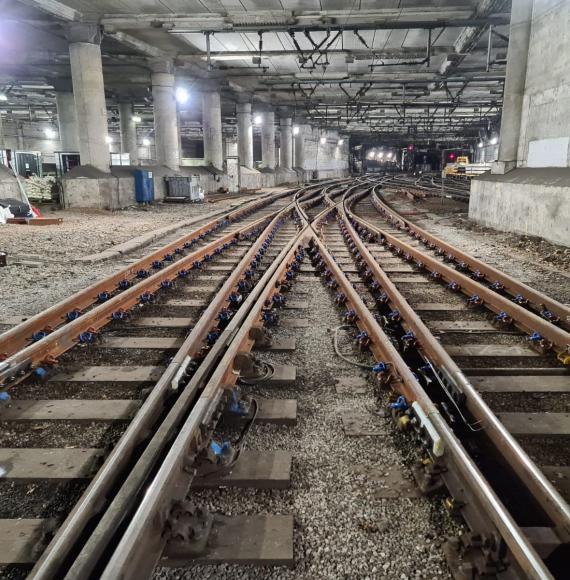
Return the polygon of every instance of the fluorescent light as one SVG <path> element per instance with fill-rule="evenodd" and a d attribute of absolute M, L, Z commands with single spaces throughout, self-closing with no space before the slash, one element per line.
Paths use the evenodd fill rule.
<path fill-rule="evenodd" d="M 184 104 L 188 101 L 189 97 L 188 91 L 183 87 L 177 87 L 175 93 L 176 99 L 180 104 Z"/>
<path fill-rule="evenodd" d="M 340 138 L 342 139 L 339 139 L 338 144 L 338 146 L 342 146 L 344 142 L 344 139 Z"/>
<path fill-rule="evenodd" d="M 142 142 L 143 146 L 148 147 L 151 145 L 151 141 L 147 138 L 144 138 Z"/>
<path fill-rule="evenodd" d="M 257 125 L 261 125 L 263 121 L 263 119 L 261 115 L 256 115 L 254 118 L 254 123 Z"/>
<path fill-rule="evenodd" d="M 105 142 L 108 144 L 111 144 L 113 142 L 113 138 L 111 136 L 107 135 L 105 138 Z"/>
<path fill-rule="evenodd" d="M 51 128 L 46 128 L 44 131 L 45 134 L 48 139 L 53 139 L 55 138 L 57 134 L 55 130 Z"/>
<path fill-rule="evenodd" d="M 8 99 L 7 95 L 3 93 L 0 93 L 0 101 L 7 101 Z"/>
<path fill-rule="evenodd" d="M 320 143 L 322 144 L 326 144 L 327 140 L 325 136 L 323 136 L 322 138 L 321 136 Z"/>
<path fill-rule="evenodd" d="M 300 128 L 298 126 L 294 126 L 293 129 L 293 134 L 295 135 L 299 134 Z"/>
<path fill-rule="evenodd" d="M 139 115 L 133 115 L 132 117 L 132 121 L 135 123 L 139 123 L 143 120 L 142 119 Z"/>

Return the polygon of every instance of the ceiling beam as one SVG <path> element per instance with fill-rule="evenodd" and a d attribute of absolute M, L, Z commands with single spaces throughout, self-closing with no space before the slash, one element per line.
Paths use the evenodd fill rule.
<path fill-rule="evenodd" d="M 105 35 L 110 37 L 127 47 L 137 51 L 147 56 L 159 58 L 167 58 L 168 54 L 162 50 L 148 43 L 121 31 L 115 32 L 106 32 Z"/>
<path fill-rule="evenodd" d="M 25 5 L 42 11 L 51 15 L 67 21 L 80 21 L 82 17 L 82 13 L 57 0 L 17 0 L 21 3 Z"/>

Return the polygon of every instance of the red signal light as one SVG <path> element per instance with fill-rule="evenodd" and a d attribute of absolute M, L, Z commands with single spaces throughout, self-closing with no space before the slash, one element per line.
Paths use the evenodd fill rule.
<path fill-rule="evenodd" d="M 455 158 L 455 152 L 454 154 L 453 152 L 449 154 L 449 159 L 453 161 Z"/>

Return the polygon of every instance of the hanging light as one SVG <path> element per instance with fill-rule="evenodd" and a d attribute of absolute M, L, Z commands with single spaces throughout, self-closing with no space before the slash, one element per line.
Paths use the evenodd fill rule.
<path fill-rule="evenodd" d="M 391 159 L 393 154 L 392 151 L 389 151 L 387 154 L 387 158 L 390 159 Z"/>
<path fill-rule="evenodd" d="M 299 126 L 294 126 L 293 129 L 293 134 L 295 135 L 299 134 L 300 129 Z"/>
<path fill-rule="evenodd" d="M 109 135 L 108 134 L 105 138 L 105 142 L 108 144 L 111 144 L 113 142 L 113 138 Z"/>
<path fill-rule="evenodd" d="M 263 123 L 263 119 L 261 115 L 256 115 L 254 118 L 254 122 L 256 125 L 260 125 Z"/>
<path fill-rule="evenodd" d="M 344 142 L 344 139 L 340 138 L 338 141 L 338 146 L 342 146 Z"/>
<path fill-rule="evenodd" d="M 322 136 L 320 139 L 320 143 L 324 145 L 325 143 L 326 145 L 327 140 L 325 136 Z"/>
<path fill-rule="evenodd" d="M 139 115 L 133 115 L 132 117 L 132 121 L 135 123 L 139 123 L 143 120 L 142 119 Z"/>
<path fill-rule="evenodd" d="M 0 101 L 6 101 L 8 100 L 8 96 L 6 94 L 2 93 L 0 93 Z"/>
<path fill-rule="evenodd" d="M 150 139 L 146 138 L 143 138 L 142 144 L 144 145 L 142 146 L 148 147 L 152 144 L 151 143 Z"/>
<path fill-rule="evenodd" d="M 57 135 L 56 131 L 53 128 L 49 127 L 44 130 L 44 132 L 45 134 L 48 139 L 54 139 Z"/>
<path fill-rule="evenodd" d="M 496 145 L 498 142 L 498 136 L 494 134 L 490 140 L 490 144 L 492 145 Z"/>
<path fill-rule="evenodd" d="M 175 96 L 177 101 L 181 104 L 185 104 L 189 99 L 189 94 L 186 88 L 182 87 L 178 87 L 175 92 Z"/>
<path fill-rule="evenodd" d="M 382 159 L 384 155 L 385 154 L 381 151 L 380 150 L 377 154 L 377 158 L 380 159 Z"/>
<path fill-rule="evenodd" d="M 477 146 L 479 147 L 477 148 L 483 148 L 484 145 L 482 141 L 479 141 Z"/>

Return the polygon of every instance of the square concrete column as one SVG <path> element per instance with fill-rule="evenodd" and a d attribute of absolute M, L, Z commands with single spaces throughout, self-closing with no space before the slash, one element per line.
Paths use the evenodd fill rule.
<path fill-rule="evenodd" d="M 202 113 L 203 133 L 204 157 L 206 165 L 212 165 L 218 169 L 223 169 L 223 154 L 222 131 L 221 106 L 221 99 L 219 90 L 211 90 L 202 93 Z"/>
<path fill-rule="evenodd" d="M 498 161 L 492 167 L 492 172 L 501 174 L 513 169 L 516 165 L 520 134 L 524 93 L 526 78 L 528 54 L 530 41 L 533 4 L 533 0 L 517 0 L 512 5 L 504 96 Z"/>
<path fill-rule="evenodd" d="M 101 39 L 101 32 L 100 27 L 95 25 L 73 24 L 68 31 L 70 59 L 73 89 L 79 138 L 79 149 L 82 165 L 90 165 L 104 172 L 109 172 L 110 164 L 110 153 L 107 141 L 108 132 L 107 113 L 105 97 L 100 45 Z"/>
<path fill-rule="evenodd" d="M 71 81 L 64 84 L 54 82 L 56 90 L 56 102 L 59 133 L 61 144 L 62 151 L 73 152 L 79 152 L 80 147 L 76 108 L 74 96 Z"/>
<path fill-rule="evenodd" d="M 280 166 L 284 169 L 292 169 L 292 119 L 289 117 L 281 117 L 280 121 L 281 135 L 281 153 Z"/>
<path fill-rule="evenodd" d="M 251 110 L 251 103 L 237 103 L 236 107 L 238 127 L 238 154 L 241 165 L 251 169 L 253 168 L 253 132 Z"/>
<path fill-rule="evenodd" d="M 274 112 L 270 111 L 262 113 L 261 137 L 262 159 L 262 165 L 267 168 L 274 169 L 276 164 L 275 157 L 275 117 Z"/>
<path fill-rule="evenodd" d="M 166 166 L 175 171 L 179 170 L 180 158 L 177 109 L 175 94 L 175 79 L 173 63 L 168 61 L 151 62 L 152 77 L 151 78 L 154 107 L 155 141 L 157 164 Z"/>
<path fill-rule="evenodd" d="M 138 165 L 139 161 L 138 151 L 137 132 L 136 124 L 133 118 L 133 106 L 129 103 L 120 103 L 119 107 L 121 139 L 121 153 L 128 153 L 130 157 L 130 165 Z"/>

